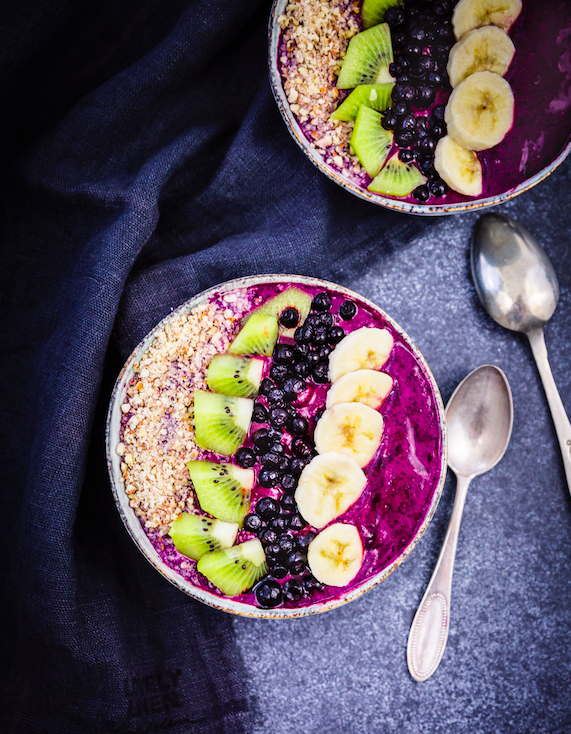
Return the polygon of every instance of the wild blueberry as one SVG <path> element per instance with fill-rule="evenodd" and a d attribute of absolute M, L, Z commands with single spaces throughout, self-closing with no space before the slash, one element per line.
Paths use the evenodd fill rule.
<path fill-rule="evenodd" d="M 429 177 L 435 175 L 434 161 L 432 157 L 421 157 L 417 159 L 417 164 L 420 171 L 425 175 Z"/>
<path fill-rule="evenodd" d="M 433 138 L 427 137 L 419 143 L 419 147 L 424 150 L 428 152 L 434 151 L 436 146 L 436 142 Z"/>
<path fill-rule="evenodd" d="M 313 444 L 308 438 L 304 437 L 297 437 L 292 443 L 292 447 L 293 453 L 297 456 L 304 458 L 308 457 L 312 454 L 314 449 Z M 292 466 L 293 469 L 293 463 Z"/>
<path fill-rule="evenodd" d="M 409 43 L 405 46 L 405 51 L 410 57 L 416 55 L 420 56 L 422 53 L 422 45 L 417 42 L 413 41 Z"/>
<path fill-rule="evenodd" d="M 443 137 L 447 134 L 447 128 L 445 122 L 435 122 L 431 127 L 431 135 L 436 139 Z"/>
<path fill-rule="evenodd" d="M 343 328 L 338 326 L 334 326 L 329 329 L 328 336 L 328 342 L 331 344 L 336 344 L 340 342 L 345 336 L 345 332 Z"/>
<path fill-rule="evenodd" d="M 446 85 L 446 80 L 443 74 L 439 72 L 435 71 L 429 73 L 426 80 L 428 84 L 433 87 L 442 87 Z"/>
<path fill-rule="evenodd" d="M 332 326 L 334 321 L 333 316 L 330 312 L 324 312 L 319 315 L 319 324 L 323 326 L 330 327 Z"/>
<path fill-rule="evenodd" d="M 307 355 L 306 360 L 311 370 L 320 360 L 319 352 L 317 351 L 312 351 Z"/>
<path fill-rule="evenodd" d="M 293 552 L 295 544 L 294 538 L 289 534 L 287 533 L 282 535 L 278 539 L 278 544 L 282 553 L 288 555 Z"/>
<path fill-rule="evenodd" d="M 317 580 L 314 576 L 308 575 L 303 578 L 302 582 L 306 593 L 311 594 L 316 591 L 321 591 L 323 588 L 323 584 Z"/>
<path fill-rule="evenodd" d="M 400 130 L 395 132 L 394 139 L 395 143 L 400 147 L 408 147 L 412 145 L 416 142 L 417 138 L 416 131 L 408 129 L 406 130 Z"/>
<path fill-rule="evenodd" d="M 330 309 L 332 304 L 331 297 L 325 290 L 324 292 L 318 293 L 314 298 L 311 306 L 312 310 L 320 312 L 327 311 Z"/>
<path fill-rule="evenodd" d="M 426 109 L 434 102 L 436 95 L 436 90 L 431 86 L 424 84 L 419 86 L 416 92 L 415 98 L 416 104 L 420 109 Z"/>
<path fill-rule="evenodd" d="M 295 500 L 293 496 L 289 494 L 283 494 L 279 502 L 280 506 L 283 510 L 287 512 L 291 512 L 295 511 L 297 505 Z M 282 484 L 283 487 L 283 481 Z"/>
<path fill-rule="evenodd" d="M 425 185 L 421 185 L 414 189 L 412 196 L 416 199 L 421 202 L 426 202 L 430 196 L 429 188 Z"/>
<path fill-rule="evenodd" d="M 312 373 L 313 379 L 316 383 L 324 384 L 329 382 L 329 365 L 324 362 L 319 362 L 314 368 Z"/>
<path fill-rule="evenodd" d="M 244 517 L 243 523 L 243 527 L 245 531 L 257 533 L 261 529 L 262 525 L 262 520 L 259 515 L 254 513 L 250 513 Z"/>
<path fill-rule="evenodd" d="M 296 457 L 292 459 L 291 466 L 291 471 L 293 475 L 300 475 L 307 463 L 307 461 L 300 457 Z M 282 480 L 282 488 L 287 489 L 285 488 Z M 285 481 L 285 476 L 284 479 Z"/>
<path fill-rule="evenodd" d="M 320 314 L 318 313 L 312 313 L 307 316 L 305 320 L 304 325 L 310 325 L 314 327 L 320 324 Z"/>
<path fill-rule="evenodd" d="M 268 429 L 262 428 L 254 432 L 253 437 L 254 445 L 258 452 L 259 453 L 263 451 L 264 452 L 268 449 L 270 444 L 269 433 Z"/>
<path fill-rule="evenodd" d="M 293 359 L 293 350 L 291 346 L 286 344 L 280 344 L 274 348 L 273 353 L 273 357 L 275 362 L 279 364 L 286 365 L 290 363 Z"/>
<path fill-rule="evenodd" d="M 293 579 L 290 579 L 284 583 L 283 590 L 282 589 L 283 596 L 287 601 L 294 602 L 298 601 L 302 598 L 304 594 L 304 590 L 302 585 L 300 582 Z"/>
<path fill-rule="evenodd" d="M 414 41 L 423 42 L 425 39 L 425 29 L 421 26 L 413 26 L 409 32 L 409 37 Z"/>
<path fill-rule="evenodd" d="M 281 483 L 282 488 L 285 493 L 289 494 L 293 494 L 297 486 L 297 478 L 291 473 L 287 473 L 282 476 Z M 293 459 L 291 468 L 293 471 L 293 464 L 297 459 Z"/>
<path fill-rule="evenodd" d="M 271 497 L 263 497 L 256 503 L 256 512 L 262 519 L 267 520 L 271 519 L 276 516 L 279 512 L 279 507 L 277 501 Z"/>
<path fill-rule="evenodd" d="M 398 156 L 401 161 L 405 163 L 410 163 L 413 159 L 414 161 L 414 154 L 412 150 L 408 149 L 404 149 L 399 152 Z"/>
<path fill-rule="evenodd" d="M 256 402 L 254 406 L 252 417 L 253 422 L 262 423 L 266 422 L 268 418 L 268 414 L 266 408 L 261 404 Z"/>
<path fill-rule="evenodd" d="M 398 102 L 393 108 L 394 114 L 398 117 L 403 117 L 407 115 L 410 111 L 408 105 L 404 102 Z M 351 304 L 353 302 L 347 301 Z"/>
<path fill-rule="evenodd" d="M 275 407 L 270 409 L 269 414 L 269 420 L 271 424 L 275 427 L 279 428 L 285 424 L 288 418 L 288 412 L 284 408 L 280 407 Z"/>
<path fill-rule="evenodd" d="M 341 304 L 339 310 L 339 314 L 343 320 L 351 320 L 355 316 L 357 309 L 356 305 L 353 301 L 347 300 Z"/>
<path fill-rule="evenodd" d="M 295 415 L 290 417 L 286 426 L 290 433 L 296 436 L 303 436 L 307 432 L 308 428 L 308 421 L 303 416 Z"/>
<path fill-rule="evenodd" d="M 289 524 L 289 528 L 294 531 L 298 531 L 303 529 L 306 525 L 306 524 L 302 517 L 298 514 L 294 514 L 290 519 Z"/>
<path fill-rule="evenodd" d="M 310 371 L 309 365 L 305 362 L 299 362 L 294 365 L 293 370 L 294 374 L 299 377 L 303 378 L 308 376 Z"/>
<path fill-rule="evenodd" d="M 286 472 L 290 471 L 291 467 L 291 463 L 290 458 L 282 454 L 279 458 L 279 462 L 277 467 L 278 471 L 282 472 Z"/>
<path fill-rule="evenodd" d="M 277 535 L 274 530 L 268 528 L 264 528 L 259 534 L 260 541 L 265 545 L 271 545 L 277 543 Z"/>
<path fill-rule="evenodd" d="M 431 113 L 431 116 L 434 120 L 439 121 L 444 121 L 445 107 L 444 105 L 438 105 L 433 108 L 433 109 Z"/>
<path fill-rule="evenodd" d="M 279 477 L 278 472 L 272 469 L 265 469 L 260 472 L 259 477 L 259 481 L 260 485 L 266 488 L 270 488 L 276 485 Z"/>
<path fill-rule="evenodd" d="M 284 399 L 288 402 L 293 402 L 306 390 L 307 386 L 306 382 L 302 379 L 298 377 L 291 377 L 286 380 L 284 384 Z"/>
<path fill-rule="evenodd" d="M 429 183 L 429 189 L 432 194 L 436 197 L 444 197 L 448 190 L 447 186 L 442 179 L 437 179 L 432 179 Z"/>
<path fill-rule="evenodd" d="M 309 344 L 302 342 L 298 342 L 294 347 L 294 356 L 296 360 L 303 359 L 308 353 L 310 349 Z"/>
<path fill-rule="evenodd" d="M 411 130 L 415 128 L 416 124 L 416 117 L 412 114 L 407 114 L 401 121 L 399 127 L 400 130 L 404 130 L 409 129 Z"/>
<path fill-rule="evenodd" d="M 270 520 L 268 527 L 273 530 L 279 535 L 283 533 L 287 530 L 288 523 L 285 517 L 280 515 Z M 283 549 L 279 538 L 278 537 L 278 543 L 283 551 Z"/>
<path fill-rule="evenodd" d="M 283 455 L 285 452 L 285 448 L 283 444 L 282 444 L 280 440 L 278 440 L 271 443 L 270 442 L 269 451 L 279 455 Z M 281 438 L 281 433 L 279 437 Z"/>
<path fill-rule="evenodd" d="M 313 344 L 318 345 L 324 344 L 327 342 L 328 332 L 328 327 L 324 325 L 320 325 L 315 328 L 313 337 L 312 342 Z"/>
<path fill-rule="evenodd" d="M 332 351 L 332 347 L 329 345 L 325 345 L 320 347 L 318 352 L 320 359 L 320 361 L 327 361 Z"/>
<path fill-rule="evenodd" d="M 274 453 L 270 451 L 266 453 L 261 456 L 261 462 L 263 466 L 267 469 L 277 469 L 279 465 L 279 455 Z"/>
<path fill-rule="evenodd" d="M 267 391 L 267 396 L 269 404 L 283 404 L 284 398 L 284 390 L 283 390 L 276 386 Z"/>
<path fill-rule="evenodd" d="M 277 543 L 273 543 L 268 545 L 264 548 L 265 555 L 269 558 L 276 559 L 280 554 L 280 547 Z"/>
<path fill-rule="evenodd" d="M 282 593 L 281 586 L 273 579 L 268 578 L 259 583 L 255 589 L 256 599 L 261 606 L 267 608 L 273 608 L 282 603 Z"/>
<path fill-rule="evenodd" d="M 310 531 L 306 533 L 297 537 L 297 549 L 302 552 L 306 552 L 310 544 L 318 535 L 314 532 Z"/>
<path fill-rule="evenodd" d="M 292 307 L 287 307 L 280 315 L 279 320 L 282 325 L 287 328 L 292 328 L 296 327 L 299 322 L 300 314 L 298 310 Z"/>
<path fill-rule="evenodd" d="M 428 74 L 435 69 L 435 62 L 432 57 L 427 55 L 423 55 L 419 61 L 418 64 L 419 69 L 424 73 Z"/>
<path fill-rule="evenodd" d="M 236 461 L 238 465 L 244 468 L 251 468 L 256 462 L 256 454 L 251 448 L 241 447 L 236 453 Z"/>
<path fill-rule="evenodd" d="M 270 370 L 270 378 L 279 386 L 283 384 L 289 373 L 287 365 L 281 364 L 273 364 Z"/>
<path fill-rule="evenodd" d="M 305 568 L 306 556 L 299 551 L 294 551 L 288 555 L 287 560 L 287 566 L 290 570 L 293 575 L 297 575 L 301 573 Z"/>
<path fill-rule="evenodd" d="M 268 378 L 264 378 L 261 382 L 259 390 L 260 394 L 265 395 L 267 395 L 268 391 L 272 389 L 274 386 L 273 382 L 269 379 Z"/>
<path fill-rule="evenodd" d="M 398 122 L 398 118 L 393 114 L 387 114 L 382 117 L 381 123 L 382 127 L 387 130 L 393 130 L 397 126 Z"/>

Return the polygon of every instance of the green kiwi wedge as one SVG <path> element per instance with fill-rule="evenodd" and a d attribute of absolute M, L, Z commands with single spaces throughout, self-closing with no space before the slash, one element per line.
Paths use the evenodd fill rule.
<path fill-rule="evenodd" d="M 272 314 L 267 314 L 255 311 L 249 317 L 235 339 L 229 347 L 228 352 L 232 354 L 253 354 L 267 356 L 271 355 L 278 337 L 278 320 L 276 316 Z"/>
<path fill-rule="evenodd" d="M 248 316 L 247 320 L 253 315 L 258 313 L 276 316 L 278 320 L 282 312 L 287 308 L 293 308 L 298 311 L 300 317 L 297 326 L 302 325 L 310 310 L 312 301 L 312 297 L 307 293 L 297 287 L 291 286 L 261 305 Z M 289 329 L 279 323 L 279 332 L 284 335 L 293 335 L 294 329 Z"/>
<path fill-rule="evenodd" d="M 337 88 L 342 89 L 349 89 L 365 84 L 381 84 L 395 82 L 389 71 L 389 66 L 393 61 L 393 51 L 390 30 L 388 24 L 379 24 L 354 36 L 350 41 L 337 82 Z"/>
<path fill-rule="evenodd" d="M 360 105 L 350 142 L 351 147 L 359 159 L 362 165 L 370 176 L 374 177 L 378 174 L 388 157 L 393 144 L 393 132 L 384 129 L 381 124 L 382 118 L 381 114 L 364 105 Z"/>
<path fill-rule="evenodd" d="M 212 392 L 197 390 L 194 393 L 194 423 L 196 444 L 200 447 L 225 456 L 231 456 L 243 443 L 248 431 L 253 410 L 254 401 L 248 398 L 227 396 Z"/>
<path fill-rule="evenodd" d="M 407 164 L 403 162 L 398 158 L 398 154 L 394 154 L 388 161 L 385 166 L 367 188 L 376 193 L 384 194 L 389 196 L 402 197 L 408 196 L 417 187 L 425 183 L 426 179 L 414 164 Z"/>
<path fill-rule="evenodd" d="M 364 0 L 361 13 L 362 13 L 362 21 L 364 29 L 368 29 L 384 21 L 385 13 L 388 8 L 398 5 L 403 5 L 403 0 Z"/>
<path fill-rule="evenodd" d="M 234 544 L 239 527 L 236 523 L 227 522 L 187 513 L 182 513 L 172 524 L 169 534 L 179 552 L 188 557 L 197 561 L 205 554 L 223 548 L 229 548 Z"/>
<path fill-rule="evenodd" d="M 201 509 L 218 519 L 230 523 L 235 523 L 241 526 L 244 517 L 249 511 L 251 490 L 254 484 L 255 474 L 252 469 L 245 469 L 229 463 L 219 463 L 201 460 L 187 462 L 187 466 Z"/>
<path fill-rule="evenodd" d="M 264 369 L 264 360 L 245 356 L 226 354 L 218 354 L 213 357 L 207 371 L 207 384 L 212 391 L 226 395 L 244 397 L 257 397 Z"/>
<path fill-rule="evenodd" d="M 392 103 L 391 95 L 394 84 L 382 84 L 360 85 L 354 89 L 332 114 L 331 118 L 335 120 L 346 121 L 352 121 L 356 119 L 360 106 L 363 105 L 379 112 L 385 111 Z"/>
<path fill-rule="evenodd" d="M 237 596 L 250 588 L 261 578 L 267 574 L 267 565 L 264 551 L 260 540 L 253 539 L 227 549 L 221 549 L 205 555 L 198 561 L 197 570 L 227 596 Z"/>

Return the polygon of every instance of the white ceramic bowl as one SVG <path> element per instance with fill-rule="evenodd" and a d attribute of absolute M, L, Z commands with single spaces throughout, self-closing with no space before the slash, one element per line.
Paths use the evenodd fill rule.
<path fill-rule="evenodd" d="M 287 275 L 264 275 L 237 279 L 216 286 L 195 296 L 166 317 L 143 339 L 130 356 L 118 377 L 111 399 L 106 426 L 106 452 L 112 490 L 119 513 L 132 540 L 154 568 L 180 590 L 203 603 L 221 610 L 247 616 L 263 618 L 286 618 L 299 617 L 329 610 L 354 599 L 383 580 L 399 565 L 415 546 L 433 516 L 440 497 L 446 473 L 446 436 L 444 410 L 436 383 L 424 359 L 410 338 L 394 321 L 375 305 L 346 288 L 313 278 Z M 356 299 L 365 304 L 389 323 L 398 333 L 412 352 L 434 393 L 437 410 L 438 433 L 441 439 L 442 453 L 440 457 L 439 470 L 430 504 L 417 532 L 413 535 L 400 555 L 389 565 L 357 587 L 340 594 L 337 598 L 296 608 L 264 609 L 213 593 L 193 585 L 165 563 L 159 556 L 130 505 L 121 480 L 121 459 L 115 450 L 120 441 L 121 407 L 126 400 L 126 390 L 129 382 L 134 375 L 133 365 L 137 363 L 162 329 L 173 319 L 207 301 L 211 296 L 239 288 L 274 282 L 284 282 L 331 289 L 351 299 Z"/>

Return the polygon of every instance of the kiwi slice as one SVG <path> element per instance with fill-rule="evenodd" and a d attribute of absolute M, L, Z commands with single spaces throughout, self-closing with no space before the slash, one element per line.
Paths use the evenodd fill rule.
<path fill-rule="evenodd" d="M 239 527 L 236 523 L 222 521 L 188 513 L 182 513 L 173 523 L 169 533 L 178 551 L 184 555 L 194 560 L 198 560 L 205 554 L 223 548 L 228 548 L 232 546 L 235 540 Z"/>
<path fill-rule="evenodd" d="M 194 416 L 196 444 L 200 447 L 227 456 L 231 456 L 243 442 L 249 428 L 254 405 L 253 400 L 241 397 L 233 397 L 211 392 L 196 390 L 194 394 Z"/>
<path fill-rule="evenodd" d="M 205 555 L 198 561 L 197 570 L 223 592 L 226 596 L 236 596 L 250 588 L 261 578 L 267 574 L 267 565 L 264 551 L 261 542 L 257 538 L 229 548 L 218 550 Z"/>
<path fill-rule="evenodd" d="M 297 326 L 301 325 L 307 316 L 310 310 L 312 302 L 312 297 L 304 291 L 296 287 L 291 286 L 267 301 L 252 312 L 248 319 L 253 315 L 258 313 L 277 316 L 278 320 L 283 311 L 288 308 L 294 308 L 299 312 L 300 318 Z M 279 332 L 286 335 L 292 335 L 295 329 L 289 329 L 279 323 Z"/>
<path fill-rule="evenodd" d="M 187 462 L 187 467 L 195 489 L 201 509 L 218 519 L 230 523 L 236 523 L 241 527 L 244 516 L 249 513 L 250 501 L 250 495 L 254 482 L 255 475 L 253 470 L 239 467 L 229 463 L 219 463 L 201 460 Z"/>
<path fill-rule="evenodd" d="M 364 29 L 368 29 L 384 21 L 385 13 L 388 8 L 398 5 L 403 5 L 403 0 L 364 0 L 362 8 L 362 20 Z"/>
<path fill-rule="evenodd" d="M 388 158 L 393 142 L 393 132 L 384 129 L 381 124 L 382 118 L 381 114 L 361 104 L 356 120 L 350 142 L 351 147 L 359 159 L 362 165 L 370 176 L 375 177 L 378 173 Z"/>
<path fill-rule="evenodd" d="M 393 61 L 393 52 L 390 31 L 388 24 L 379 24 L 354 36 L 350 41 L 337 82 L 337 88 L 342 89 L 353 88 L 363 84 L 380 84 L 395 82 L 389 71 L 389 66 Z"/>
<path fill-rule="evenodd" d="M 354 89 L 344 101 L 339 106 L 331 116 L 333 120 L 351 121 L 356 119 L 361 104 L 379 112 L 386 110 L 392 103 L 391 95 L 394 84 L 390 84 L 382 84 L 360 85 Z"/>
<path fill-rule="evenodd" d="M 218 354 L 213 357 L 207 371 L 207 380 L 208 386 L 212 391 L 231 396 L 252 397 L 257 396 L 262 377 L 264 366 L 264 361 L 260 359 L 228 354 Z"/>
<path fill-rule="evenodd" d="M 250 316 L 227 351 L 232 354 L 255 354 L 267 356 L 271 355 L 278 337 L 278 320 L 276 316 L 272 314 L 267 314 L 255 311 Z"/>
<path fill-rule="evenodd" d="M 408 196 L 416 187 L 425 183 L 426 179 L 414 164 L 407 164 L 403 162 L 398 158 L 398 154 L 394 154 L 388 161 L 385 166 L 368 187 L 370 191 L 391 196 L 402 197 Z"/>

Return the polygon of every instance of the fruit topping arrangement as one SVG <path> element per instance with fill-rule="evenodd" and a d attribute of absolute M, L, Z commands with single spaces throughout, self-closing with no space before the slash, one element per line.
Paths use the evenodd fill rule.
<path fill-rule="evenodd" d="M 349 41 L 336 82 L 339 103 L 330 115 L 331 137 L 340 131 L 348 137 L 348 153 L 355 156 L 369 178 L 358 178 L 358 183 L 372 192 L 392 197 L 409 198 L 422 203 L 447 196 L 450 189 L 466 197 L 480 196 L 483 191 L 483 175 L 478 153 L 500 144 L 514 123 L 514 98 L 510 85 L 504 78 L 514 57 L 515 47 L 508 33 L 521 11 L 521 0 L 462 0 L 456 3 L 444 0 L 364 0 L 360 9 L 362 28 L 359 33 L 345 32 Z M 339 155 L 332 160 L 346 175 L 357 175 Z M 305 48 L 297 34 L 297 48 Z M 303 87 L 304 80 L 300 82 L 294 94 Z M 318 25 L 312 31 L 319 33 Z"/>
<path fill-rule="evenodd" d="M 331 295 L 326 291 L 312 295 L 291 286 L 245 315 L 241 328 L 225 353 L 216 354 L 207 366 L 207 390 L 194 390 L 194 427 L 197 445 L 205 451 L 205 457 L 189 461 L 187 467 L 196 496 L 195 513 L 183 512 L 172 524 L 169 534 L 179 553 L 196 562 L 196 571 L 227 597 L 236 597 L 252 589 L 258 605 L 267 609 L 308 599 L 325 587 L 346 587 L 360 573 L 365 551 L 359 528 L 344 513 L 358 501 L 368 484 L 367 469 L 379 448 L 384 432 L 384 420 L 379 409 L 393 388 L 393 377 L 381 371 L 395 344 L 391 332 L 373 325 L 350 329 L 359 309 L 353 301 L 343 300 L 334 313 Z"/>

